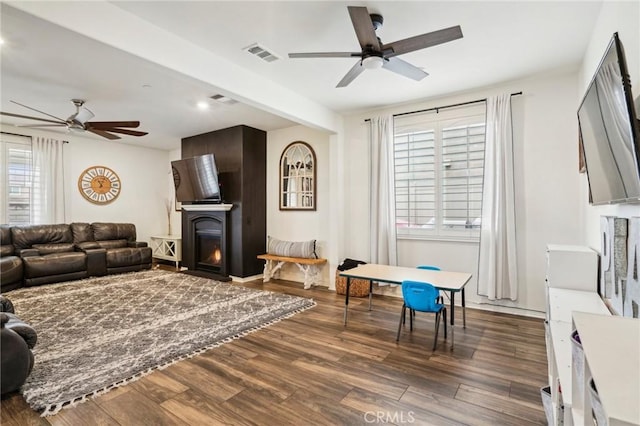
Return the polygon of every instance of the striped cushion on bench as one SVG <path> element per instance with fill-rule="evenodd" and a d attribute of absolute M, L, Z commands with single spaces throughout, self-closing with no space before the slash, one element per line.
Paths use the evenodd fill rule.
<path fill-rule="evenodd" d="M 315 250 L 316 240 L 312 240 L 300 242 L 285 241 L 276 239 L 268 236 L 267 253 L 270 254 L 289 257 L 306 258 L 318 258 Z"/>

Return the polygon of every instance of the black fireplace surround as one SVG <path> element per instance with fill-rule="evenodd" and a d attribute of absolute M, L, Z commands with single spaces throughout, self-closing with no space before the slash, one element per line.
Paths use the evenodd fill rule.
<path fill-rule="evenodd" d="M 197 271 L 199 275 L 209 276 L 216 279 L 225 281 L 230 279 L 228 273 L 227 216 L 227 211 L 209 210 L 183 210 L 182 219 L 183 259 L 183 265 L 187 267 L 189 271 Z"/>

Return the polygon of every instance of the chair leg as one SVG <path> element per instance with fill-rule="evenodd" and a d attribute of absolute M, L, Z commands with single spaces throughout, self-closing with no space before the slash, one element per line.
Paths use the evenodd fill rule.
<path fill-rule="evenodd" d="M 411 312 L 413 311 L 416 312 L 412 309 L 411 308 L 409 313 L 410 325 L 410 331 L 413 331 L 413 320 L 414 316 Z"/>
<path fill-rule="evenodd" d="M 445 341 L 447 338 L 447 312 L 446 307 L 443 308 L 444 322 L 444 333 Z"/>
<path fill-rule="evenodd" d="M 401 328 L 404 322 L 406 309 L 406 305 L 404 304 L 403 303 L 400 319 L 397 334 L 396 341 L 398 342 L 399 340 Z"/>
<path fill-rule="evenodd" d="M 437 312 L 439 313 L 436 313 L 436 328 L 435 332 L 433 348 L 432 350 L 435 351 L 437 344 L 438 333 L 439 329 L 439 325 L 441 314 L 441 312 Z"/>

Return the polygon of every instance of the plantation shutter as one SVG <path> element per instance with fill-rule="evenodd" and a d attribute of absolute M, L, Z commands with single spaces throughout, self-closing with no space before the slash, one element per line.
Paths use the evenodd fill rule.
<path fill-rule="evenodd" d="M 484 156 L 485 126 L 484 105 L 458 109 L 454 111 L 435 112 L 395 117 L 394 146 L 397 236 L 411 238 L 449 238 L 478 239 L 480 226 Z"/>
<path fill-rule="evenodd" d="M 31 137 L 20 136 L 2 133 L 0 141 L 0 182 L 2 189 L 2 199 L 0 203 L 0 222 L 11 225 L 30 224 L 30 207 L 32 186 L 31 173 L 32 162 L 31 143 Z"/>

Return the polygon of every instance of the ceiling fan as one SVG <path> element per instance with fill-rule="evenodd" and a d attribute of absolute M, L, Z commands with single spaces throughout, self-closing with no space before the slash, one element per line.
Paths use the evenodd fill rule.
<path fill-rule="evenodd" d="M 70 116 L 65 120 L 47 113 L 28 106 L 12 100 L 11 102 L 55 119 L 53 120 L 5 112 L 0 112 L 0 115 L 4 115 L 14 117 L 41 121 L 51 124 L 42 124 L 26 125 L 22 127 L 67 127 L 68 130 L 75 131 L 88 131 L 111 140 L 122 139 L 114 133 L 119 133 L 134 136 L 143 136 L 149 134 L 146 132 L 131 130 L 125 128 L 136 128 L 140 125 L 140 121 L 107 121 L 103 122 L 93 121 L 87 121 L 94 117 L 94 114 L 84 106 L 85 100 L 73 99 L 71 100 L 76 107 L 76 112 Z"/>
<path fill-rule="evenodd" d="M 290 53 L 288 58 L 326 58 L 349 57 L 359 57 L 360 59 L 346 74 L 336 87 L 345 87 L 366 69 L 375 69 L 381 67 L 417 81 L 421 80 L 428 75 L 425 71 L 396 57 L 403 54 L 455 40 L 463 37 L 460 26 L 451 27 L 385 44 L 377 37 L 375 31 L 383 25 L 383 17 L 378 14 L 369 14 L 366 7 L 347 6 L 362 52 L 329 52 L 307 53 Z"/>

